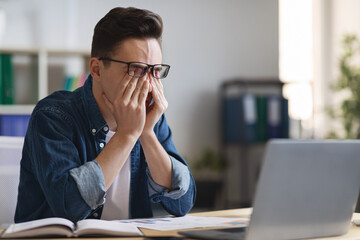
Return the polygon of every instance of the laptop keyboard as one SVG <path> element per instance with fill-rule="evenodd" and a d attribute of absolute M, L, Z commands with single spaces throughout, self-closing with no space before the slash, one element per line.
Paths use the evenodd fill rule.
<path fill-rule="evenodd" d="M 216 231 L 224 232 L 233 233 L 239 233 L 243 232 L 245 233 L 246 228 L 244 227 L 240 227 L 242 228 L 235 227 L 237 228 L 228 228 L 220 229 L 216 229 Z"/>

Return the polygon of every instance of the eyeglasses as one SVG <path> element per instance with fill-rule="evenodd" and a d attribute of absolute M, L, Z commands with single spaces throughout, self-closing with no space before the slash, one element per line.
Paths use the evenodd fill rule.
<path fill-rule="evenodd" d="M 164 64 L 160 64 L 150 65 L 145 63 L 139 62 L 126 62 L 109 58 L 105 57 L 100 57 L 99 60 L 116 62 L 126 64 L 128 65 L 128 75 L 131 76 L 137 77 L 139 78 L 144 76 L 150 68 L 152 69 L 151 73 L 154 78 L 161 79 L 166 78 L 168 74 L 170 67 L 170 65 Z"/>

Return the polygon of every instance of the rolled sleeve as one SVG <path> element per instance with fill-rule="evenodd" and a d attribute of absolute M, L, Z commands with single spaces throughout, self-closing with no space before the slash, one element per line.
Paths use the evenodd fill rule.
<path fill-rule="evenodd" d="M 157 184 L 152 178 L 149 170 L 147 169 L 146 173 L 147 173 L 149 181 L 148 182 L 149 195 L 152 196 L 156 194 L 160 194 L 164 196 L 164 197 L 168 197 L 172 199 L 177 199 L 183 196 L 188 190 L 190 183 L 190 173 L 188 167 L 182 163 L 171 156 L 169 156 L 171 160 L 172 164 L 172 180 L 171 187 L 172 185 L 172 190 L 170 191 L 166 188 L 162 186 Z"/>
<path fill-rule="evenodd" d="M 76 168 L 70 170 L 70 174 L 73 178 L 77 185 L 79 191 L 82 197 L 87 204 L 91 209 L 94 209 L 101 205 L 105 202 L 105 195 L 106 193 L 105 182 L 100 165 L 94 160 L 86 163 L 80 167 Z"/>

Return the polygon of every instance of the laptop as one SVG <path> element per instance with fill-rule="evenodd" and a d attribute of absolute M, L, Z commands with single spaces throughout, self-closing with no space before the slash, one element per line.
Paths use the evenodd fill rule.
<path fill-rule="evenodd" d="M 270 140 L 267 144 L 264 158 L 253 204 L 253 211 L 248 228 L 231 228 L 223 229 L 182 231 L 178 233 L 187 237 L 207 239 L 224 239 L 269 240 L 311 238 L 332 236 L 345 234 L 349 231 L 350 223 L 356 204 L 360 186 L 360 140 Z"/>

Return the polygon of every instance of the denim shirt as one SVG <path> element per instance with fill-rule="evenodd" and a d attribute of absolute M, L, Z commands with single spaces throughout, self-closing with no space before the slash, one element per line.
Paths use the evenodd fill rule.
<path fill-rule="evenodd" d="M 106 145 L 105 139 L 109 128 L 100 112 L 92 92 L 92 78 L 90 74 L 83 87 L 79 88 L 73 92 L 63 91 L 58 91 L 40 101 L 36 106 L 31 116 L 23 147 L 15 222 L 21 222 L 50 217 L 63 217 L 75 222 L 85 218 L 100 218 L 103 206 L 106 200 L 105 183 L 101 168 L 95 159 Z M 186 162 L 178 153 L 172 140 L 172 133 L 166 122 L 166 117 L 162 115 L 154 130 L 159 141 L 170 157 L 172 164 L 172 187 L 171 191 L 157 184 L 152 180 L 140 142 L 137 141 L 131 152 L 130 197 L 129 214 L 130 218 L 139 218 L 152 217 L 151 202 L 161 203 L 166 211 L 176 216 L 183 216 L 193 207 L 196 193 L 195 183 Z"/>

